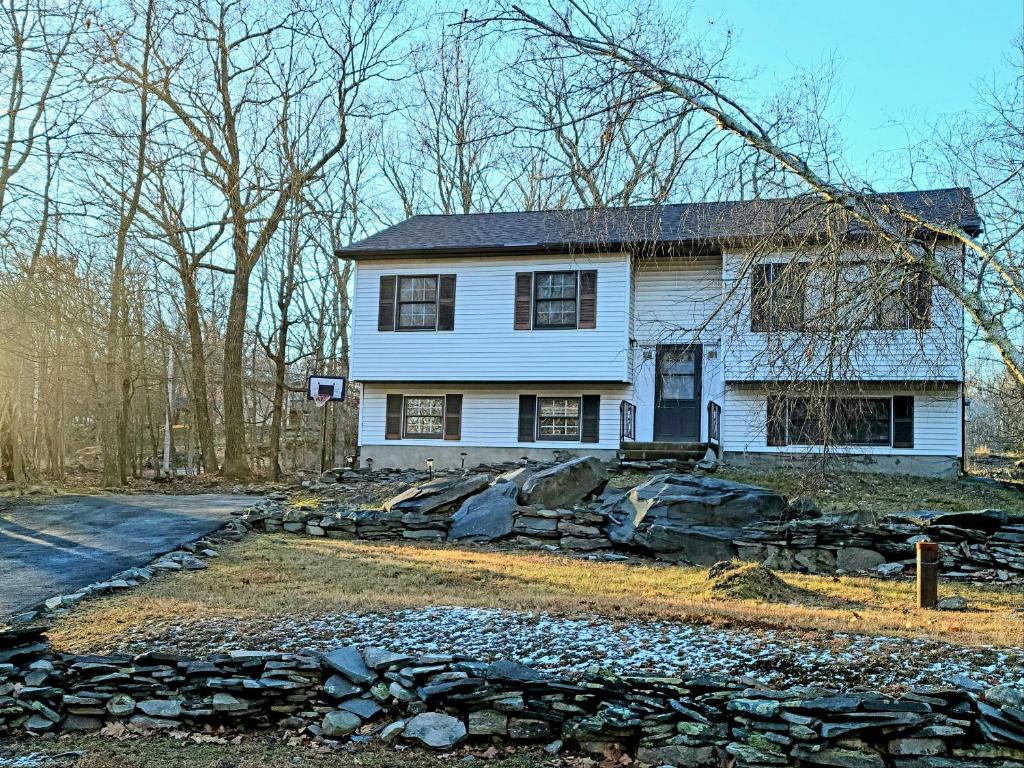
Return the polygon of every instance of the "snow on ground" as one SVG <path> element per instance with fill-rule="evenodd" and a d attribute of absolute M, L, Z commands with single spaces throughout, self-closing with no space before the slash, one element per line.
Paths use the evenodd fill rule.
<path fill-rule="evenodd" d="M 1024 651 L 1019 649 L 973 648 L 927 641 L 836 633 L 722 627 L 666 621 L 630 622 L 599 617 L 568 618 L 542 613 L 459 607 L 432 607 L 373 613 L 331 613 L 313 617 L 295 617 L 257 621 L 226 619 L 150 623 L 120 635 L 107 651 L 136 651 L 148 645 L 191 655 L 238 649 L 296 650 L 305 649 L 328 650 L 340 645 L 381 646 L 400 652 L 461 654 L 482 659 L 511 658 L 548 671 L 573 674 L 597 665 L 618 671 L 681 675 L 718 673 L 756 678 L 770 685 L 817 685 L 839 688 L 862 686 L 897 688 L 946 683 L 960 674 L 982 682 L 1024 684 Z"/>

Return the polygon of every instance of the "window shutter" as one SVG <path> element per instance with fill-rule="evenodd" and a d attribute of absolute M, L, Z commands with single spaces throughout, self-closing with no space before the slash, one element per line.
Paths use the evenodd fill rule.
<path fill-rule="evenodd" d="M 533 284 L 532 273 L 526 272 L 516 273 L 515 280 L 514 330 L 530 330 L 532 326 L 532 292 Z"/>
<path fill-rule="evenodd" d="M 910 396 L 893 396 L 892 401 L 893 422 L 892 447 L 897 448 L 914 448 L 914 398 Z"/>
<path fill-rule="evenodd" d="M 447 394 L 445 398 L 444 433 L 444 440 L 459 440 L 461 437 L 461 427 L 463 395 L 459 394 Z"/>
<path fill-rule="evenodd" d="M 921 273 L 916 276 L 911 285 L 911 295 L 910 328 L 918 330 L 926 329 L 930 326 L 932 299 L 932 279 L 927 273 Z"/>
<path fill-rule="evenodd" d="M 591 329 L 596 328 L 597 270 L 584 270 L 579 273 L 579 294 L 578 327 L 582 329 Z"/>
<path fill-rule="evenodd" d="M 520 395 L 519 400 L 518 442 L 534 442 L 536 438 L 537 400 L 537 395 Z"/>
<path fill-rule="evenodd" d="M 786 399 L 782 396 L 770 396 L 767 399 L 766 429 L 768 446 L 786 446 Z"/>
<path fill-rule="evenodd" d="M 769 298 L 769 292 L 771 264 L 756 264 L 752 266 L 751 281 L 751 332 L 764 332 L 769 330 L 768 319 L 770 315 Z"/>
<path fill-rule="evenodd" d="M 386 414 L 385 439 L 394 440 L 401 439 L 402 434 L 403 396 L 400 394 L 388 394 L 386 401 Z"/>
<path fill-rule="evenodd" d="M 379 309 L 378 316 L 378 331 L 395 331 L 396 286 L 397 280 L 396 275 L 385 275 L 380 277 Z"/>
<path fill-rule="evenodd" d="M 600 395 L 582 395 L 581 420 L 581 442 L 586 443 L 596 443 L 600 442 Z"/>
<path fill-rule="evenodd" d="M 438 302 L 437 331 L 454 331 L 456 284 L 456 274 L 440 275 L 438 281 Z"/>

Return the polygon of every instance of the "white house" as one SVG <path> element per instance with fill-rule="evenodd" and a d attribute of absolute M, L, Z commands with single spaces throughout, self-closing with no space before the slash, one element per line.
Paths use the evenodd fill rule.
<path fill-rule="evenodd" d="M 702 455 L 709 441 L 735 463 L 796 460 L 830 451 L 866 469 L 939 475 L 956 473 L 963 447 L 963 324 L 961 311 L 944 291 L 889 259 L 851 228 L 826 271 L 821 239 L 805 219 L 808 200 L 794 199 L 615 209 L 414 217 L 339 251 L 356 263 L 349 377 L 360 387 L 359 457 L 380 466 L 455 466 L 532 457 L 551 459 L 554 452 L 604 456 Z M 969 190 L 950 189 L 886 196 L 909 208 L 977 231 L 980 227 Z M 956 260 L 960 252 L 945 242 L 930 242 Z"/>

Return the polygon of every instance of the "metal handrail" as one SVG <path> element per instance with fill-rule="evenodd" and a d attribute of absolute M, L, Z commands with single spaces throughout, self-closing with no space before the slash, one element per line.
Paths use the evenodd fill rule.
<path fill-rule="evenodd" d="M 636 406 L 628 401 L 624 400 L 620 402 L 620 441 L 625 440 L 635 440 L 636 416 Z"/>
<path fill-rule="evenodd" d="M 708 446 L 714 448 L 716 456 L 721 457 L 721 414 L 722 410 L 720 405 L 713 401 L 708 401 Z"/>

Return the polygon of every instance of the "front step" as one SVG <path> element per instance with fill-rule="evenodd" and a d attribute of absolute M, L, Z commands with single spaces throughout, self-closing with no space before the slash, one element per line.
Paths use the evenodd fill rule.
<path fill-rule="evenodd" d="M 619 458 L 625 461 L 649 461 L 661 459 L 696 460 L 702 459 L 705 455 L 707 450 L 707 443 L 689 442 L 642 442 L 622 441 L 620 445 Z"/>

